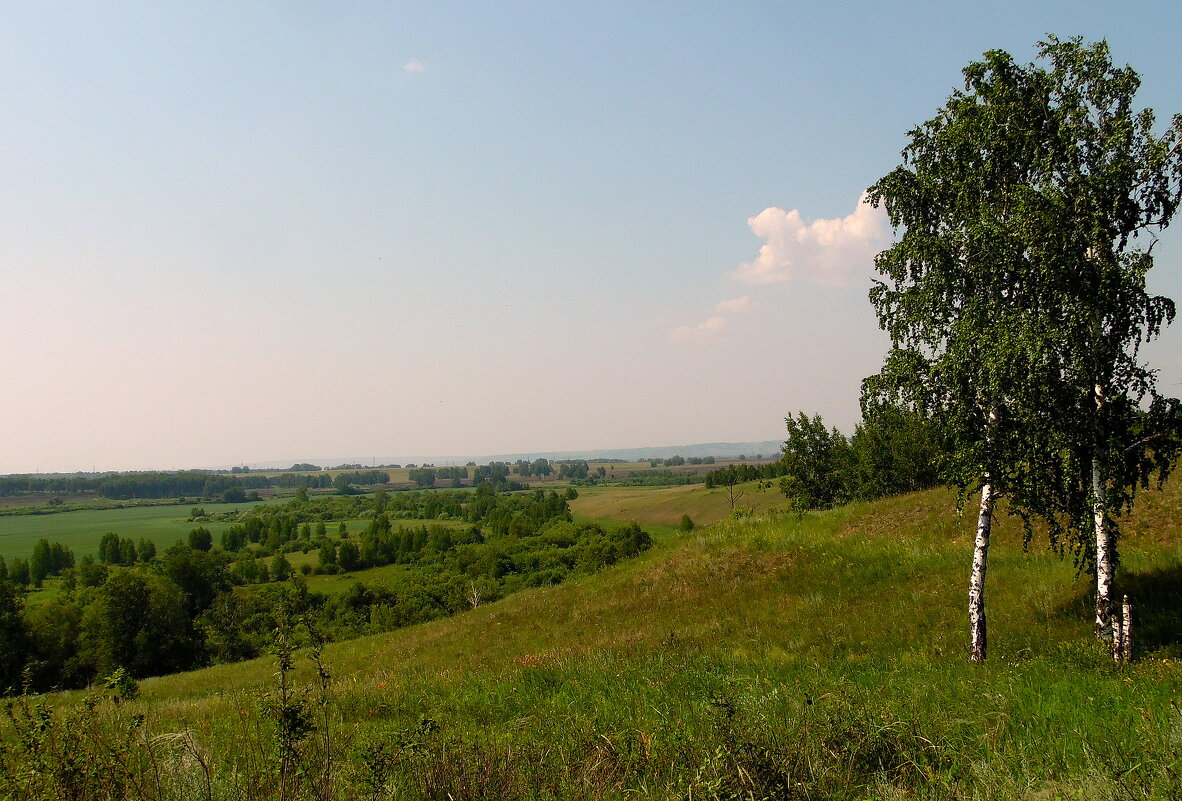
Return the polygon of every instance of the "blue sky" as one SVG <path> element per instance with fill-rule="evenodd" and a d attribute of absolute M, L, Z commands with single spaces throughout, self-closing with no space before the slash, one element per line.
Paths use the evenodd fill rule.
<path fill-rule="evenodd" d="M 1168 3 L 481 3 L 0 3 L 0 333 L 7 345 L 0 409 L 0 472 L 185 467 L 324 457 L 443 459 L 477 454 L 778 439 L 785 415 L 802 408 L 852 431 L 860 379 L 876 370 L 886 346 L 866 299 L 873 251 L 890 240 L 857 203 L 864 188 L 897 164 L 909 129 L 932 115 L 959 81 L 961 68 L 989 48 L 1006 49 L 1025 62 L 1044 33 L 1109 39 L 1115 59 L 1143 73 L 1140 101 L 1166 116 L 1182 109 L 1176 50 L 1181 14 Z M 1178 231 L 1169 231 L 1156 251 L 1155 290 L 1180 297 Z M 1171 332 L 1149 352 L 1168 391 L 1179 392 L 1179 334 Z"/>

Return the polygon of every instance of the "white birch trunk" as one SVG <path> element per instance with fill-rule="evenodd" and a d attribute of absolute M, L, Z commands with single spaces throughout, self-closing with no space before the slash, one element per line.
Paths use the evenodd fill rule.
<path fill-rule="evenodd" d="M 1121 644 L 1121 661 L 1127 662 L 1131 661 L 1133 648 L 1132 643 L 1132 606 L 1127 594 L 1123 599 L 1120 640 Z"/>
<path fill-rule="evenodd" d="M 987 473 L 981 489 L 981 494 L 969 590 L 970 660 L 976 663 L 984 661 L 987 651 L 987 632 L 985 608 L 985 585 L 994 498 L 994 492 L 990 477 Z"/>
<path fill-rule="evenodd" d="M 1106 524 L 1106 490 L 1098 459 L 1093 459 L 1092 468 L 1093 513 L 1095 537 L 1096 603 L 1096 636 L 1110 643 L 1113 639 L 1113 606 L 1111 597 L 1114 574 L 1114 557 Z"/>

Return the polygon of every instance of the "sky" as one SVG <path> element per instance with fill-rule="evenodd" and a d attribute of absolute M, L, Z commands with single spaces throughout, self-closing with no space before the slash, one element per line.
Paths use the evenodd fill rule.
<path fill-rule="evenodd" d="M 859 202 L 865 188 L 899 164 L 909 129 L 930 118 L 959 84 L 963 66 L 998 47 L 1027 62 L 1046 33 L 1108 40 L 1115 60 L 1143 74 L 1139 103 L 1167 117 L 1182 110 L 1182 75 L 1175 64 L 1182 9 L 1172 2 L 830 3 L 773 2 L 6 2 L 0 2 L 0 473 L 187 468 L 329 457 L 359 461 L 783 439 L 784 417 L 802 409 L 849 433 L 858 421 L 859 382 L 879 368 L 888 343 L 867 300 L 874 254 L 892 241 L 882 214 Z M 1150 289 L 1182 299 L 1182 231 L 1161 236 Z M 1168 394 L 1182 393 L 1181 323 L 1147 351 Z"/>

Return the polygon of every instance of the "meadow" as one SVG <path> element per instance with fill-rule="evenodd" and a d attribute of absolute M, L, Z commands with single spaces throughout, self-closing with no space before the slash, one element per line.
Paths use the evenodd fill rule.
<path fill-rule="evenodd" d="M 640 524 L 671 527 L 679 525 L 682 514 L 688 514 L 695 524 L 704 525 L 717 522 L 729 516 L 732 511 L 724 488 L 707 489 L 700 485 L 687 485 L 663 487 L 622 487 L 606 485 L 579 488 L 579 497 L 571 502 L 571 512 L 589 519 L 606 519 L 634 521 Z M 784 507 L 786 499 L 771 482 L 748 482 L 739 488 L 742 495 L 735 504 L 736 510 L 745 513 L 763 512 Z"/>
<path fill-rule="evenodd" d="M 27 701 L 45 754 L 77 750 L 105 766 L 104 787 L 124 787 L 129 798 L 400 798 L 1031 799 L 1182 798 L 1182 558 L 1182 497 L 1176 481 L 1162 493 L 1144 492 L 1122 538 L 1120 589 L 1135 598 L 1139 637 L 1133 664 L 1117 666 L 1092 640 L 1089 579 L 1038 539 L 1025 551 L 1017 521 L 999 513 L 989 574 L 990 658 L 982 667 L 967 664 L 964 611 L 973 519 L 957 515 L 952 491 L 936 490 L 809 514 L 770 512 L 728 517 L 689 533 L 665 530 L 651 551 L 596 574 L 525 591 L 445 620 L 296 653 L 287 672 L 271 657 L 139 682 L 138 697 L 78 703 L 83 691 Z M 66 780 L 68 767 L 47 758 L 14 798 L 33 798 Z M 30 758 L 10 741 L 5 755 L 11 772 Z M 664 516 L 668 494 L 653 489 L 654 517 Z M 697 512 L 708 519 L 722 497 Z M 307 726 L 291 728 L 293 709 Z M 120 695 L 117 683 L 99 696 Z"/>

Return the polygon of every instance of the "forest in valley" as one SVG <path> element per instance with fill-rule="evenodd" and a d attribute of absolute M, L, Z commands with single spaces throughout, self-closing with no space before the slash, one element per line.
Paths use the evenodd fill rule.
<path fill-rule="evenodd" d="M 158 552 L 153 543 L 106 534 L 98 544 L 97 557 L 89 553 L 76 562 L 68 547 L 42 539 L 29 559 L 0 560 L 0 627 L 4 643 L 0 683 L 9 693 L 85 686 L 121 668 L 134 679 L 253 658 L 267 651 L 273 639 L 279 608 L 300 616 L 328 642 L 391 630 L 472 609 L 528 587 L 549 586 L 637 555 L 651 546 L 651 536 L 635 524 L 606 527 L 594 522 L 573 523 L 568 500 L 578 495 L 573 489 L 517 495 L 498 494 L 487 484 L 475 490 L 308 497 L 221 514 L 223 522 L 232 521 L 215 544 L 208 528 L 196 524 L 188 538 Z M 359 580 L 337 595 L 308 590 L 305 575 L 333 575 L 391 565 L 399 568 L 375 586 Z M 23 589 L 60 576 L 56 594 L 33 605 L 20 602 Z M 288 557 L 310 554 L 316 559 L 294 568 Z M 365 521 L 364 529 L 350 534 L 345 521 Z M 202 507 L 193 508 L 195 522 L 205 518 Z"/>

